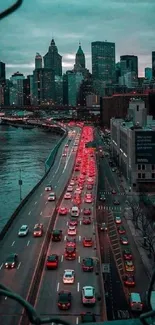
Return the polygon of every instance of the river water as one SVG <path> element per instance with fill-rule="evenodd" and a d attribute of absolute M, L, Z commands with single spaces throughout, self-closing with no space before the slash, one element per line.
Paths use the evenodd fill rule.
<path fill-rule="evenodd" d="M 28 129 L 16 128 L 5 126 L 0 125 L 0 230 L 19 204 L 20 202 L 20 188 L 19 184 L 20 174 L 21 169 L 21 180 L 22 178 L 21 195 L 23 199 L 36 184 L 41 178 L 44 174 L 45 170 L 45 161 L 50 153 L 52 149 L 59 140 L 61 136 L 54 135 L 50 132 L 46 132 L 40 129 Z"/>

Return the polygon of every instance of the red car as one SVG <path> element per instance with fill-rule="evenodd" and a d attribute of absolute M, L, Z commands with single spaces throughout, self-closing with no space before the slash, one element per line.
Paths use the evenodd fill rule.
<path fill-rule="evenodd" d="M 49 255 L 47 258 L 46 265 L 47 269 L 57 269 L 58 265 L 58 260 L 59 262 L 58 257 L 58 255 L 56 254 L 51 254 L 53 255 Z"/>
<path fill-rule="evenodd" d="M 65 259 L 68 260 L 75 260 L 76 258 L 76 247 L 72 246 L 66 246 L 65 251 Z"/>
<path fill-rule="evenodd" d="M 87 225 L 91 224 L 91 219 L 88 215 L 88 217 L 83 217 L 82 223 L 85 225 Z"/>
<path fill-rule="evenodd" d="M 133 259 L 132 252 L 131 253 L 130 249 L 125 249 L 123 252 L 123 256 L 124 260 L 132 260 Z"/>
<path fill-rule="evenodd" d="M 86 247 L 92 247 L 93 245 L 93 241 L 91 237 L 84 237 L 83 240 L 83 246 Z"/>
<path fill-rule="evenodd" d="M 37 224 L 34 226 L 33 235 L 35 237 L 41 237 L 43 234 L 43 224 Z"/>
<path fill-rule="evenodd" d="M 67 247 L 76 247 L 76 239 L 74 238 L 75 239 L 69 238 L 70 239 L 67 238 L 66 248 Z"/>
<path fill-rule="evenodd" d="M 84 208 L 83 212 L 85 216 L 86 215 L 91 215 L 91 209 L 89 208 Z"/>
<path fill-rule="evenodd" d="M 72 218 L 69 222 L 69 226 L 77 226 L 78 225 L 78 221 L 76 220 L 72 220 Z"/>
<path fill-rule="evenodd" d="M 82 270 L 85 272 L 92 272 L 94 268 L 94 262 L 92 258 L 88 257 L 89 258 L 84 258 L 82 261 Z"/>
<path fill-rule="evenodd" d="M 64 207 L 60 207 L 59 210 L 59 215 L 66 215 L 68 213 L 68 209 Z"/>
<path fill-rule="evenodd" d="M 92 184 L 88 184 L 87 186 L 87 190 L 92 190 L 93 189 L 93 185 Z"/>

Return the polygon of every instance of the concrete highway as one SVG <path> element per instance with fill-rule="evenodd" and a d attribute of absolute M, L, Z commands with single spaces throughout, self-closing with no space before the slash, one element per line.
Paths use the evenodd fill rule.
<path fill-rule="evenodd" d="M 133 240 L 132 235 L 124 218 L 123 217 L 123 213 L 126 199 L 126 195 L 121 189 L 121 182 L 116 172 L 113 172 L 111 167 L 109 166 L 108 159 L 105 157 L 99 159 L 99 179 L 100 181 L 98 190 L 102 192 L 107 200 L 104 202 L 98 201 L 98 208 L 97 219 L 99 222 L 104 221 L 108 223 L 109 219 L 112 220 L 113 228 L 108 230 L 107 234 L 100 233 L 99 236 L 100 239 L 101 253 L 103 259 L 103 263 L 109 264 L 109 273 L 105 274 L 106 282 L 107 287 L 111 289 L 108 291 L 107 306 L 107 311 L 108 319 L 116 319 L 127 318 L 132 317 L 129 306 L 127 297 L 130 292 L 137 292 L 142 293 L 146 291 L 148 287 L 149 280 L 145 272 L 139 253 L 135 244 Z M 135 268 L 135 280 L 136 284 L 134 288 L 130 289 L 125 289 L 120 278 L 120 274 L 125 273 L 123 272 L 124 264 L 122 257 L 122 253 L 125 248 L 120 243 L 119 235 L 116 229 L 114 217 L 121 216 L 123 225 L 126 231 L 127 236 L 129 241 L 129 245 L 132 251 Z M 119 201 L 120 205 L 116 206 L 112 203 L 116 197 Z M 116 189 L 116 194 L 111 193 L 112 189 Z M 98 140 L 98 135 L 96 135 L 96 136 Z M 114 240 L 111 240 L 113 236 Z"/>
<path fill-rule="evenodd" d="M 26 299 L 31 282 L 40 252 L 44 241 L 46 230 L 55 207 L 56 202 L 48 202 L 48 194 L 50 193 L 45 191 L 45 186 L 50 183 L 53 187 L 53 191 L 56 193 L 56 197 L 59 198 L 70 176 L 72 168 L 74 164 L 76 153 L 73 149 L 76 135 L 80 133 L 80 129 L 76 128 L 76 132 L 72 137 L 67 150 L 67 156 L 63 158 L 62 154 L 65 148 L 65 145 L 68 141 L 68 136 L 61 145 L 54 164 L 46 178 L 39 187 L 32 195 L 19 214 L 3 240 L 0 243 L 0 282 Z M 22 308 L 15 302 L 2 296 L 0 306 L 0 320 L 1 325 L 14 325 L 18 324 Z M 4 264 L 10 253 L 17 253 L 19 258 L 19 263 L 17 268 L 10 270 L 4 269 Z M 35 223 L 43 223 L 44 227 L 44 235 L 39 238 L 34 238 L 32 233 Z M 27 224 L 29 228 L 29 233 L 26 237 L 20 238 L 18 236 L 18 231 L 23 224 Z M 8 205 L 9 203 L 9 197 L 8 199 Z"/>
<path fill-rule="evenodd" d="M 97 297 L 100 296 L 100 290 L 99 277 L 95 271 L 88 273 L 82 271 L 81 266 L 82 259 L 85 257 L 92 257 L 96 260 L 95 240 L 94 223 L 95 221 L 93 217 L 96 206 L 94 205 L 94 201 L 91 203 L 85 203 L 84 200 L 85 193 L 89 192 L 86 188 L 87 181 L 85 184 L 81 194 L 80 215 L 78 219 L 77 234 L 76 238 L 77 244 L 77 255 L 76 260 L 70 261 L 66 261 L 63 255 L 66 243 L 68 223 L 70 218 L 70 212 L 65 216 L 57 216 L 55 224 L 55 229 L 61 229 L 63 232 L 63 241 L 56 243 L 52 241 L 47 255 L 54 253 L 58 254 L 60 260 L 58 269 L 49 271 L 45 267 L 40 284 L 39 293 L 36 302 L 36 308 L 39 313 L 43 315 L 59 316 L 61 318 L 65 317 L 65 319 L 73 324 L 78 324 L 80 320 L 79 316 L 81 312 L 88 311 L 95 312 L 97 321 L 100 321 L 100 303 L 98 300 L 95 306 L 90 308 L 84 307 L 81 301 L 81 291 L 83 286 L 90 285 L 95 287 Z M 73 298 L 73 302 L 70 310 L 66 311 L 60 311 L 57 306 L 58 291 L 65 289 L 71 291 Z M 75 283 L 69 285 L 63 284 L 63 274 L 65 269 L 73 269 L 75 272 Z M 92 212 L 91 216 L 92 218 L 92 224 L 88 225 L 82 225 L 83 208 L 91 208 Z M 92 237 L 94 242 L 93 247 L 85 248 L 82 244 L 82 240 L 84 236 Z M 66 207 L 70 211 L 71 207 L 74 205 L 72 201 L 63 199 L 60 207 Z M 96 184 L 94 184 L 93 191 L 91 191 L 94 197 L 96 194 Z M 80 172 L 74 171 L 73 177 L 80 175 Z M 75 183 L 73 194 L 77 186 Z"/>

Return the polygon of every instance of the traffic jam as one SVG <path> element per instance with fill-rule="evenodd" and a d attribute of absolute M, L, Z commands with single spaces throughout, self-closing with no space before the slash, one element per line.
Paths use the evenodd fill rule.
<path fill-rule="evenodd" d="M 46 262 L 45 269 L 50 270 L 58 270 L 63 267 L 62 264 L 64 261 L 68 261 L 68 267 L 63 270 L 63 274 L 58 284 L 59 289 L 57 293 L 57 305 L 59 310 L 69 310 L 72 305 L 72 300 L 76 298 L 75 293 L 71 286 L 65 288 L 60 284 L 67 285 L 74 285 L 77 281 L 77 291 L 80 292 L 80 300 L 82 305 L 91 307 L 95 306 L 100 299 L 98 295 L 97 289 L 91 281 L 90 274 L 95 273 L 96 265 L 96 252 L 94 248 L 96 245 L 94 227 L 93 210 L 96 208 L 94 202 L 94 196 L 96 169 L 94 148 L 89 148 L 86 144 L 93 141 L 93 127 L 85 126 L 82 130 L 82 134 L 75 138 L 73 150 L 77 150 L 73 174 L 58 210 L 57 215 L 57 220 L 54 228 L 52 232 L 52 243 L 50 253 L 47 257 Z M 81 320 L 83 320 L 85 315 L 91 322 L 91 318 L 95 322 L 95 314 L 91 308 L 90 312 L 87 311 L 81 314 Z M 82 272 L 88 272 L 88 280 L 90 277 L 90 283 L 85 285 L 81 284 Z M 62 224 L 62 220 L 66 220 L 66 230 Z M 57 251 L 61 251 L 61 253 L 57 255 Z M 54 195 L 53 191 L 49 196 Z M 79 262 L 80 264 L 80 272 L 79 269 Z"/>

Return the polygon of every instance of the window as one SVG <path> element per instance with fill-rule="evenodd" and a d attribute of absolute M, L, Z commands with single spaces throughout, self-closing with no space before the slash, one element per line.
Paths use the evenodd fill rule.
<path fill-rule="evenodd" d="M 155 173 L 152 173 L 152 177 L 154 180 L 155 176 Z"/>
<path fill-rule="evenodd" d="M 143 173 L 142 176 L 143 179 L 145 179 L 145 173 Z"/>
<path fill-rule="evenodd" d="M 137 105 L 137 113 L 139 110 L 139 105 Z"/>
<path fill-rule="evenodd" d="M 141 173 L 138 173 L 138 177 L 140 180 L 141 176 Z"/>
<path fill-rule="evenodd" d="M 145 165 L 142 165 L 142 170 L 145 170 Z"/>
<path fill-rule="evenodd" d="M 141 170 L 141 165 L 138 165 L 138 170 Z"/>

